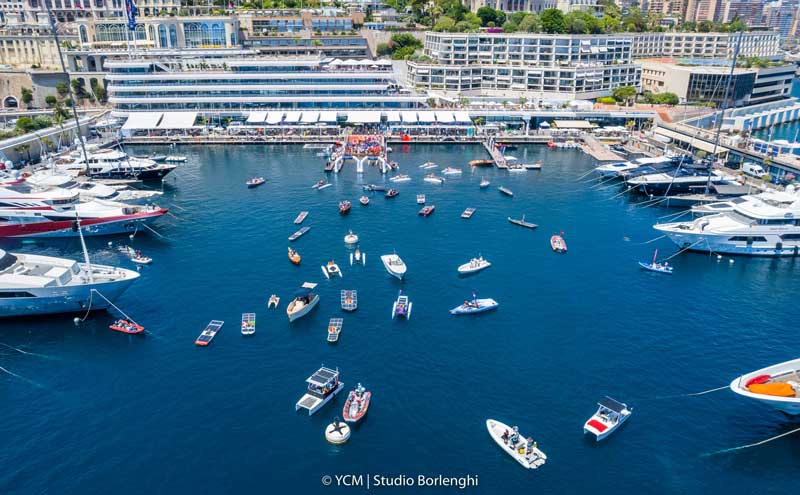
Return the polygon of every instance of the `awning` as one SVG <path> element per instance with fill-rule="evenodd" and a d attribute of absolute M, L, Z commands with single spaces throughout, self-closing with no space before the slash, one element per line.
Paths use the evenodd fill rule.
<path fill-rule="evenodd" d="M 453 112 L 449 111 L 435 111 L 435 115 L 438 122 L 445 124 L 454 122 L 455 120 L 453 116 Z"/>
<path fill-rule="evenodd" d="M 158 126 L 159 129 L 187 129 L 193 127 L 197 116 L 197 112 L 165 112 L 161 121 Z"/>
<path fill-rule="evenodd" d="M 301 117 L 301 112 L 293 111 L 289 112 L 286 112 L 286 114 L 284 119 L 284 123 L 286 123 L 290 124 L 299 122 L 299 121 Z"/>
<path fill-rule="evenodd" d="M 301 123 L 306 123 L 311 124 L 316 123 L 319 119 L 319 114 L 321 114 L 317 111 L 312 111 L 310 112 L 303 112 L 302 114 Z"/>
<path fill-rule="evenodd" d="M 455 121 L 461 123 L 472 123 L 472 121 L 468 113 L 463 111 L 453 112 L 455 120 Z"/>
<path fill-rule="evenodd" d="M 329 123 L 336 123 L 337 121 L 337 113 L 334 111 L 321 111 L 320 114 L 319 120 L 320 122 Z"/>
<path fill-rule="evenodd" d="M 377 111 L 352 111 L 348 113 L 347 123 L 380 123 L 381 119 L 381 112 Z"/>
<path fill-rule="evenodd" d="M 263 111 L 257 111 L 255 112 L 251 112 L 247 118 L 246 123 L 250 124 L 263 123 L 267 116 L 267 112 Z"/>
<path fill-rule="evenodd" d="M 560 129 L 590 129 L 596 127 L 593 123 L 583 120 L 553 120 L 553 126 Z"/>
<path fill-rule="evenodd" d="M 401 117 L 399 112 L 397 111 L 388 111 L 387 114 L 387 122 L 394 123 L 401 122 Z"/>
<path fill-rule="evenodd" d="M 122 129 L 130 130 L 157 129 L 157 125 L 163 114 L 162 112 L 136 112 L 130 114 Z"/>
<path fill-rule="evenodd" d="M 549 128 L 551 127 L 549 123 L 547 122 L 541 122 L 539 125 L 540 128 Z"/>
<path fill-rule="evenodd" d="M 417 123 L 418 119 L 417 118 L 417 114 L 416 112 L 408 111 L 403 111 L 402 113 L 401 111 L 401 116 L 403 123 Z"/>
<path fill-rule="evenodd" d="M 282 112 L 268 112 L 268 113 L 265 120 L 266 124 L 277 124 L 281 122 L 283 118 L 284 113 Z"/>
<path fill-rule="evenodd" d="M 432 123 L 436 122 L 436 116 L 435 112 L 431 111 L 419 111 L 418 114 L 418 121 L 422 123 Z"/>

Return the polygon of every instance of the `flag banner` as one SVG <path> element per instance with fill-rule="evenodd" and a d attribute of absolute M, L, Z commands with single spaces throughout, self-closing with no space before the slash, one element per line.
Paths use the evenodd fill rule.
<path fill-rule="evenodd" d="M 126 6 L 128 23 L 128 27 L 130 31 L 135 31 L 136 25 L 136 21 L 137 7 L 134 0 L 126 0 Z"/>

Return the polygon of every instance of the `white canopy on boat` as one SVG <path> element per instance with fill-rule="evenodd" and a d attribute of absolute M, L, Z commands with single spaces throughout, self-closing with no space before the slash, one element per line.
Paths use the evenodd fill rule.
<path fill-rule="evenodd" d="M 197 116 L 197 112 L 166 112 L 158 126 L 159 129 L 187 129 L 193 127 Z"/>
<path fill-rule="evenodd" d="M 303 112 L 302 114 L 301 123 L 307 123 L 311 124 L 316 123 L 319 119 L 320 112 L 316 111 L 313 111 L 309 112 Z"/>
<path fill-rule="evenodd" d="M 293 111 L 286 112 L 286 114 L 284 119 L 284 123 L 291 124 L 299 122 L 299 121 L 301 117 L 301 112 Z"/>
<path fill-rule="evenodd" d="M 277 124 L 281 122 L 283 118 L 284 113 L 282 112 L 276 112 L 270 111 L 267 115 L 265 120 L 266 124 Z"/>
<path fill-rule="evenodd" d="M 387 122 L 401 122 L 401 117 L 399 112 L 397 111 L 388 111 L 387 114 Z"/>
<path fill-rule="evenodd" d="M 472 123 L 472 121 L 468 113 L 469 112 L 461 111 L 453 112 L 455 121 L 461 123 Z"/>
<path fill-rule="evenodd" d="M 321 111 L 320 114 L 319 120 L 320 122 L 329 123 L 336 123 L 337 121 L 337 113 L 334 111 Z"/>
<path fill-rule="evenodd" d="M 451 123 L 455 121 L 453 116 L 453 112 L 449 111 L 436 111 L 435 114 L 437 121 L 441 123 Z"/>
<path fill-rule="evenodd" d="M 255 112 L 251 112 L 248 116 L 246 123 L 251 124 L 262 123 L 266 120 L 267 116 L 267 111 L 257 111 Z"/>
<path fill-rule="evenodd" d="M 153 129 L 157 128 L 157 125 L 163 114 L 163 112 L 135 112 L 130 114 L 122 129 L 131 130 L 140 130 Z"/>
<path fill-rule="evenodd" d="M 348 116 L 347 123 L 380 123 L 381 119 L 381 111 L 349 111 Z"/>
<path fill-rule="evenodd" d="M 436 122 L 436 116 L 435 112 L 431 111 L 421 111 L 417 112 L 418 116 L 419 123 L 432 123 Z"/>
<path fill-rule="evenodd" d="M 418 119 L 417 118 L 417 113 L 412 111 L 404 111 L 402 112 L 401 113 L 402 121 L 405 123 L 417 123 Z"/>

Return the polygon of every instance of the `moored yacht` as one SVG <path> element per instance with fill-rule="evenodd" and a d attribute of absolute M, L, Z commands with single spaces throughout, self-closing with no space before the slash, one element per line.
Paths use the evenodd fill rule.
<path fill-rule="evenodd" d="M 290 322 L 292 322 L 301 317 L 307 314 L 316 306 L 319 301 L 319 295 L 311 291 L 318 285 L 314 283 L 307 282 L 302 285 L 301 290 L 296 294 L 294 299 L 288 304 L 286 312 Z"/>
<path fill-rule="evenodd" d="M 768 256 L 780 256 L 797 255 L 800 251 L 800 200 L 795 201 L 788 207 L 778 207 L 754 197 L 747 197 L 734 204 L 731 211 L 705 216 L 690 221 L 656 224 L 653 228 L 665 234 L 682 249 L 723 254 L 734 254 Z"/>
<path fill-rule="evenodd" d="M 661 196 L 688 193 L 700 186 L 708 184 L 728 184 L 735 181 L 736 177 L 720 171 L 709 171 L 703 168 L 681 168 L 671 172 L 653 173 L 632 178 L 627 180 L 628 186 L 636 188 L 639 192 L 652 196 Z"/>
<path fill-rule="evenodd" d="M 730 389 L 735 393 L 741 396 L 756 400 L 786 413 L 794 415 L 800 414 L 800 359 L 795 359 L 754 371 L 735 378 L 730 384 Z"/>
<path fill-rule="evenodd" d="M 133 157 L 119 150 L 107 149 L 88 153 L 88 161 L 81 152 L 76 157 L 66 160 L 59 160 L 54 165 L 55 169 L 74 174 L 84 172 L 88 175 L 94 177 L 120 179 L 131 179 L 146 180 L 161 179 L 178 167 L 171 163 L 158 163 L 150 159 Z"/>

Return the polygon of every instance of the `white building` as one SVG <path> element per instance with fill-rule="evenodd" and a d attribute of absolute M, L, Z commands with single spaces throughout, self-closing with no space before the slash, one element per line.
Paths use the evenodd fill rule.
<path fill-rule="evenodd" d="M 739 33 L 694 33 L 672 32 L 633 33 L 633 58 L 650 58 L 657 57 L 729 59 L 733 57 Z M 746 57 L 780 58 L 781 54 L 780 48 L 781 42 L 780 35 L 772 31 L 756 31 L 743 33 L 739 56 Z"/>

